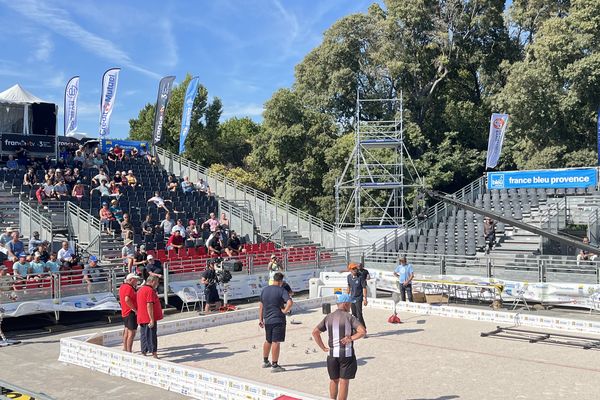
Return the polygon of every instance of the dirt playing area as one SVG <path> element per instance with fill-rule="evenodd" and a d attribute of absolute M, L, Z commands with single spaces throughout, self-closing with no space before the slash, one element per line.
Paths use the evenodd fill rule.
<path fill-rule="evenodd" d="M 359 364 L 357 379 L 350 384 L 351 399 L 510 399 L 599 399 L 600 389 L 596 383 L 600 377 L 600 351 L 481 337 L 480 332 L 495 329 L 495 324 L 438 317 L 400 314 L 404 324 L 392 325 L 387 323 L 388 311 L 367 308 L 364 312 L 370 336 L 355 343 Z M 261 368 L 263 332 L 254 321 L 159 337 L 159 355 L 162 359 L 322 396 L 327 396 L 328 379 L 325 364 L 326 356 L 311 339 L 311 331 L 323 316 L 318 309 L 293 316 L 288 322 L 287 340 L 282 347 L 280 362 L 288 371 L 277 374 Z M 133 351 L 139 351 L 139 342 L 135 342 Z M 300 324 L 291 324 L 291 319 Z"/>

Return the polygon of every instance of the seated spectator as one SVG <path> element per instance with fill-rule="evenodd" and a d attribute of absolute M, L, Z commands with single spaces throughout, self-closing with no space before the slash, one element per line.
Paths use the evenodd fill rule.
<path fill-rule="evenodd" d="M 0 263 L 6 261 L 8 258 L 8 244 L 12 239 L 12 229 L 9 227 L 7 227 L 2 235 L 0 235 Z"/>
<path fill-rule="evenodd" d="M 37 178 L 33 168 L 30 167 L 24 175 L 23 178 L 23 185 L 33 187 L 37 182 Z"/>
<path fill-rule="evenodd" d="M 116 197 L 116 198 L 120 197 L 120 193 L 112 193 L 110 188 L 107 186 L 107 182 L 103 181 L 100 185 L 94 188 L 89 192 L 91 196 L 94 191 L 98 191 L 100 193 L 101 197 Z"/>
<path fill-rule="evenodd" d="M 82 168 L 84 165 L 86 159 L 84 154 L 86 154 L 80 150 L 77 150 L 73 159 L 73 166 L 77 168 Z"/>
<path fill-rule="evenodd" d="M 113 215 L 116 220 L 120 223 L 123 221 L 123 211 L 121 207 L 119 205 L 117 200 L 113 200 L 112 199 L 110 208 L 109 208 Z"/>
<path fill-rule="evenodd" d="M 214 213 L 210 213 L 209 215 L 209 219 L 204 222 L 203 224 L 203 228 L 208 227 L 211 233 L 213 233 L 217 231 L 219 226 L 219 222 L 216 218 L 215 214 Z"/>
<path fill-rule="evenodd" d="M 160 261 L 156 260 L 152 255 L 147 255 L 147 262 L 144 269 L 143 274 L 145 280 L 150 276 L 156 276 L 160 281 L 163 277 L 163 269 Z"/>
<path fill-rule="evenodd" d="M 207 186 L 203 179 L 199 179 L 201 180 L 196 184 L 196 189 L 201 192 L 206 193 L 207 193 Z"/>
<path fill-rule="evenodd" d="M 133 225 L 130 220 L 129 218 L 129 214 L 125 213 L 124 215 L 123 213 L 123 219 L 120 223 L 121 228 L 122 236 L 125 239 L 133 239 L 134 229 Z"/>
<path fill-rule="evenodd" d="M 137 184 L 137 179 L 134 175 L 132 170 L 129 170 L 126 176 L 127 184 L 130 186 L 136 186 Z"/>
<path fill-rule="evenodd" d="M 193 192 L 194 188 L 194 186 L 192 182 L 190 182 L 189 177 L 190 176 L 184 176 L 184 178 L 182 182 L 181 183 L 181 187 L 184 193 L 189 193 Z"/>
<path fill-rule="evenodd" d="M 14 262 L 18 260 L 20 254 L 25 252 L 25 250 L 23 242 L 20 239 L 19 231 L 14 231 L 11 236 L 11 240 L 7 244 L 8 259 Z"/>
<path fill-rule="evenodd" d="M 44 278 L 44 273 L 45 263 L 41 258 L 41 254 L 37 252 L 34 255 L 33 259 L 30 263 L 31 275 L 37 280 Z"/>
<path fill-rule="evenodd" d="M 66 184 L 65 183 L 64 179 L 62 179 L 54 186 L 54 190 L 56 199 L 60 200 L 65 199 L 68 195 L 68 188 Z"/>
<path fill-rule="evenodd" d="M 179 249 L 180 249 L 184 247 L 184 239 L 181 235 L 180 231 L 179 230 L 175 230 L 171 235 L 168 240 L 166 246 L 166 250 L 171 250 L 175 249 L 178 253 Z"/>
<path fill-rule="evenodd" d="M 598 258 L 597 254 L 592 253 L 586 250 L 580 249 L 577 255 L 577 262 L 579 265 L 579 261 L 594 261 Z M 584 237 L 582 241 L 583 244 L 588 245 L 589 245 L 589 239 L 588 237 Z"/>
<path fill-rule="evenodd" d="M 53 180 L 56 185 L 60 180 L 64 179 L 63 172 L 64 171 L 59 168 L 58 167 L 55 171 L 54 178 Z"/>
<path fill-rule="evenodd" d="M 88 292 L 91 293 L 92 283 L 103 282 L 105 279 L 102 277 L 103 271 L 98 265 L 98 258 L 92 254 L 88 259 L 88 263 L 84 267 L 83 272 L 83 281 L 87 284 Z"/>
<path fill-rule="evenodd" d="M 169 175 L 168 180 L 166 187 L 168 191 L 174 192 L 177 191 L 178 185 L 177 181 L 176 180 L 173 175 Z"/>
<path fill-rule="evenodd" d="M 73 175 L 73 179 L 76 183 L 76 181 L 80 181 L 83 183 L 87 183 L 87 177 L 82 176 L 79 168 L 75 168 L 74 167 L 72 177 Z"/>
<path fill-rule="evenodd" d="M 51 273 L 58 273 L 60 270 L 60 265 L 58 261 L 58 257 L 56 252 L 52 252 L 50 255 L 50 259 L 49 260 L 45 262 L 44 271 L 44 272 Z"/>
<path fill-rule="evenodd" d="M 31 255 L 32 254 L 36 251 L 38 246 L 44 242 L 39 238 L 40 235 L 38 231 L 34 231 L 31 238 L 29 240 L 28 247 L 28 251 Z"/>
<path fill-rule="evenodd" d="M 117 155 L 115 153 L 115 149 L 111 147 L 108 152 L 107 155 L 107 160 L 112 162 L 116 162 L 118 159 Z"/>
<path fill-rule="evenodd" d="M 25 279 L 29 275 L 31 271 L 31 267 L 27 259 L 27 254 L 22 252 L 18 256 L 17 261 L 13 263 L 13 274 L 16 279 Z"/>
<path fill-rule="evenodd" d="M 109 208 L 108 203 L 104 202 L 103 201 L 101 209 L 99 211 L 99 217 L 101 224 L 101 229 L 105 230 L 107 234 L 112 234 L 112 223 L 115 219 L 112 212 L 111 212 Z"/>
<path fill-rule="evenodd" d="M 164 219 L 161 222 L 157 228 L 162 230 L 164 234 L 165 237 L 169 237 L 171 234 L 172 228 L 173 228 L 175 224 L 173 220 L 172 220 L 169 212 L 167 212 Z"/>
<path fill-rule="evenodd" d="M 75 253 L 69 246 L 68 241 L 63 241 L 61 249 L 58 251 L 57 256 L 59 263 L 61 263 L 62 268 L 69 270 L 76 264 L 77 260 Z"/>
<path fill-rule="evenodd" d="M 44 184 L 36 191 L 36 197 L 37 199 L 39 204 L 42 204 L 43 200 L 55 198 L 54 185 L 53 186 L 52 181 L 49 177 Z"/>
<path fill-rule="evenodd" d="M 123 265 L 127 273 L 130 273 L 134 272 L 135 249 L 133 245 L 133 240 L 127 238 L 124 245 L 121 250 L 122 260 L 123 258 Z"/>
<path fill-rule="evenodd" d="M 125 157 L 125 151 L 119 145 L 115 145 L 113 151 L 119 161 L 122 161 Z"/>
<path fill-rule="evenodd" d="M 145 219 L 142 223 L 141 227 L 142 231 L 143 234 L 147 236 L 155 234 L 154 233 L 154 225 L 152 224 L 151 217 L 150 215 L 146 215 Z"/>
<path fill-rule="evenodd" d="M 48 261 L 50 257 L 50 253 L 48 251 L 49 242 L 47 241 L 42 241 L 37 247 L 34 251 L 36 251 L 40 253 L 42 261 L 46 262 Z"/>
<path fill-rule="evenodd" d="M 138 246 L 134 255 L 134 260 L 133 264 L 137 274 L 141 276 L 143 273 L 144 268 L 146 264 L 147 258 L 147 254 L 145 245 L 141 245 L 139 246 Z"/>
<path fill-rule="evenodd" d="M 171 232 L 171 234 L 175 232 L 175 231 L 179 231 L 182 237 L 185 239 L 186 235 L 186 228 L 183 224 L 182 220 L 180 219 L 178 219 L 176 225 L 172 227 Z"/>
<path fill-rule="evenodd" d="M 201 231 L 192 218 L 188 223 L 188 227 L 186 229 L 186 236 L 189 247 L 194 247 L 202 245 L 202 233 Z"/>
<path fill-rule="evenodd" d="M 230 227 L 229 224 L 229 220 L 226 215 L 225 213 L 222 213 L 220 218 L 219 221 L 219 227 L 224 235 L 223 239 L 226 240 L 229 236 L 229 231 Z"/>
<path fill-rule="evenodd" d="M 105 171 L 103 170 L 105 169 L 100 169 L 99 173 L 92 178 L 92 183 L 96 185 L 100 185 L 103 182 L 109 182 L 110 180 Z"/>
<path fill-rule="evenodd" d="M 153 203 L 155 204 L 157 208 L 162 208 L 169 212 L 169 210 L 166 206 L 165 202 L 171 202 L 171 200 L 165 200 L 160 196 L 160 192 L 156 191 L 154 195 L 154 196 L 147 200 L 148 203 Z"/>
<path fill-rule="evenodd" d="M 14 283 L 14 279 L 9 275 L 8 274 L 8 268 L 0 263 L 0 292 L 12 291 Z"/>
<path fill-rule="evenodd" d="M 209 237 L 206 243 L 207 248 L 210 256 L 220 256 L 223 251 L 223 243 L 220 236 L 220 233 L 221 232 L 217 231 L 212 234 Z"/>
<path fill-rule="evenodd" d="M 61 146 L 59 150 L 58 160 L 62 165 L 66 165 L 70 163 L 71 159 L 71 154 L 69 150 L 64 146 Z"/>
<path fill-rule="evenodd" d="M 120 186 L 115 184 L 114 182 L 111 182 L 108 188 L 109 190 L 109 196 L 111 197 L 120 198 L 121 194 Z"/>
<path fill-rule="evenodd" d="M 19 169 L 19 165 L 17 161 L 12 154 L 10 154 L 8 160 L 6 164 L 7 169 L 11 171 L 15 171 Z"/>
<path fill-rule="evenodd" d="M 139 149 L 138 151 L 137 147 L 133 147 L 131 150 L 130 154 L 132 158 L 137 158 L 139 155 Z"/>
<path fill-rule="evenodd" d="M 76 199 L 77 201 L 81 201 L 84 197 L 85 189 L 84 185 L 82 184 L 80 180 L 77 180 L 73 188 L 71 193 L 72 197 Z"/>
<path fill-rule="evenodd" d="M 114 175 L 112 179 L 111 183 L 114 182 L 114 184 L 118 185 L 122 185 L 124 183 L 123 178 L 121 175 L 120 171 L 117 170 Z"/>
<path fill-rule="evenodd" d="M 90 167 L 96 168 L 100 170 L 103 166 L 104 165 L 104 161 L 100 154 L 95 154 L 90 158 L 88 163 Z"/>
<path fill-rule="evenodd" d="M 231 237 L 228 242 L 225 251 L 229 257 L 234 257 L 246 252 L 241 243 L 241 241 L 235 231 L 231 231 Z"/>
<path fill-rule="evenodd" d="M 66 168 L 65 171 L 64 176 L 64 180 L 68 187 L 72 187 L 73 183 L 75 180 L 73 176 L 73 172 L 71 168 Z"/>

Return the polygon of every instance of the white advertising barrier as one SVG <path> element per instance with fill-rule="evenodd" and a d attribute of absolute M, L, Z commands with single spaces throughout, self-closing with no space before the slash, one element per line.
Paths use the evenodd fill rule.
<path fill-rule="evenodd" d="M 547 304 L 595 309 L 600 307 L 600 285 L 569 283 L 543 283 L 522 281 L 517 281 L 462 275 L 419 275 L 414 279 L 421 280 L 443 281 L 456 284 L 465 283 L 482 285 L 497 284 L 503 286 L 502 298 L 506 300 L 512 300 L 516 298 Z M 397 291 L 397 279 L 390 271 L 370 270 L 371 275 L 376 279 L 377 289 L 385 291 Z M 417 281 L 413 286 L 417 289 L 421 286 Z"/>
<path fill-rule="evenodd" d="M 227 287 L 227 300 L 233 300 L 258 297 L 264 287 L 268 286 L 269 278 L 268 272 L 263 274 L 241 275 L 233 275 L 232 280 L 226 285 L 218 285 L 220 297 L 224 298 L 223 288 Z M 294 270 L 285 272 L 285 280 L 295 292 L 304 291 L 309 290 L 309 280 L 317 275 L 318 270 L 312 269 L 307 270 Z M 200 284 L 198 279 L 182 281 L 170 281 L 169 286 L 172 292 L 185 301 L 190 291 L 194 290 L 201 298 L 204 290 L 204 285 Z"/>
<path fill-rule="evenodd" d="M 564 331 L 593 334 L 600 334 L 600 321 L 570 319 L 548 316 L 532 314 L 524 314 L 515 312 L 490 310 L 486 309 L 450 306 L 446 305 L 434 305 L 423 303 L 399 302 L 396 306 L 397 312 L 409 312 L 423 315 L 427 315 L 456 318 L 479 321 L 507 324 L 535 328 L 551 329 Z M 394 309 L 394 303 L 391 299 L 369 299 L 369 307 L 393 311 Z"/>
<path fill-rule="evenodd" d="M 5 312 L 5 317 L 17 317 L 27 315 L 52 312 L 61 311 L 66 312 L 89 311 L 117 311 L 121 309 L 118 301 L 112 293 L 93 293 L 95 294 L 72 296 L 56 299 L 46 299 L 27 301 L 3 302 L 1 305 Z"/>
<path fill-rule="evenodd" d="M 113 345 L 121 342 L 122 328 L 96 334 L 79 336 L 61 339 L 59 361 L 84 367 L 92 370 L 161 388 L 197 399 L 258 400 L 269 400 L 284 396 L 299 399 L 323 399 L 317 396 L 309 395 L 291 390 L 239 378 L 202 369 L 190 367 L 166 361 L 153 359 L 139 355 L 124 352 L 117 348 L 107 348 L 102 345 Z M 205 316 L 200 316 L 179 320 L 158 322 L 158 332 L 159 336 L 207 328 L 232 323 L 250 320 L 258 318 L 258 308 L 237 311 Z M 326 302 L 335 302 L 335 297 L 297 301 L 297 305 L 302 308 L 317 308 Z"/>
<path fill-rule="evenodd" d="M 346 293 L 348 286 L 348 278 L 349 272 L 321 272 L 318 278 L 310 279 L 309 286 L 309 298 L 313 299 L 325 296 L 329 296 L 344 293 Z M 375 279 L 369 279 L 367 282 L 367 297 L 376 297 L 376 290 L 377 288 Z"/>

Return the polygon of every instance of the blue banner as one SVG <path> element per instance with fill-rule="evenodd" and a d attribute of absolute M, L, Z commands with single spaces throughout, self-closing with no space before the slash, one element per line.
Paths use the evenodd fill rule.
<path fill-rule="evenodd" d="M 598 165 L 600 165 L 600 105 L 598 109 L 597 120 L 597 137 L 598 155 Z"/>
<path fill-rule="evenodd" d="M 64 135 L 66 136 L 73 132 L 77 131 L 77 113 L 79 85 L 79 76 L 75 76 L 69 80 L 67 84 L 65 89 L 64 104 Z"/>
<path fill-rule="evenodd" d="M 508 114 L 501 114 L 493 113 L 490 122 L 488 146 L 486 162 L 486 168 L 494 168 L 498 163 L 501 153 L 505 133 L 508 121 Z"/>
<path fill-rule="evenodd" d="M 583 168 L 581 169 L 566 169 L 544 170 L 515 171 L 497 172 L 491 172 L 487 174 L 487 189 L 533 188 L 584 188 L 597 185 L 597 173 L 595 168 Z"/>
<path fill-rule="evenodd" d="M 101 108 L 100 115 L 100 122 L 99 137 L 102 139 L 106 137 L 110 134 L 110 120 L 116 97 L 120 68 L 111 68 L 104 73 L 102 80 Z"/>
<path fill-rule="evenodd" d="M 148 142 L 142 141 L 121 140 L 109 139 L 101 139 L 101 151 L 106 154 L 110 149 L 117 145 L 122 148 L 128 153 L 132 150 L 130 149 L 137 148 L 140 152 L 143 148 L 144 152 L 149 150 Z"/>
<path fill-rule="evenodd" d="M 188 135 L 190 127 L 193 105 L 197 94 L 199 83 L 199 77 L 195 76 L 197 77 L 192 78 L 188 85 L 184 101 L 182 117 L 181 122 L 180 137 L 179 152 L 180 156 L 185 150 L 185 141 Z"/>

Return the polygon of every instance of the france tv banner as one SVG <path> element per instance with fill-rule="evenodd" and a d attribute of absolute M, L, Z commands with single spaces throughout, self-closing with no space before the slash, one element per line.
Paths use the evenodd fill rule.
<path fill-rule="evenodd" d="M 181 124 L 180 135 L 179 154 L 181 155 L 185 150 L 185 141 L 188 135 L 190 127 L 193 108 L 193 105 L 198 91 L 199 81 L 199 77 L 195 76 L 189 83 L 187 88 L 183 106 L 183 110 Z"/>
<path fill-rule="evenodd" d="M 114 105 L 118 83 L 120 68 L 111 68 L 104 73 L 102 80 L 101 108 L 100 117 L 100 122 L 99 137 L 102 139 L 106 137 L 110 134 L 110 119 Z"/>
<path fill-rule="evenodd" d="M 64 135 L 66 136 L 72 132 L 76 132 L 78 123 L 77 120 L 77 106 L 79 87 L 79 76 L 75 76 L 69 80 L 67 84 L 65 89 L 64 102 Z"/>
<path fill-rule="evenodd" d="M 509 117 L 508 114 L 501 114 L 493 113 L 490 122 L 489 137 L 486 164 L 486 168 L 494 168 L 498 163 L 501 153 L 504 138 Z"/>
<path fill-rule="evenodd" d="M 168 76 L 161 79 L 159 83 L 159 87 L 156 105 L 155 108 L 155 117 L 153 131 L 153 144 L 160 144 L 162 140 L 162 131 L 165 114 L 167 105 L 170 97 L 173 84 L 176 76 Z"/>
<path fill-rule="evenodd" d="M 579 169 L 565 169 L 543 170 L 492 172 L 487 173 L 487 189 L 493 189 L 530 188 L 586 188 L 590 186 L 597 186 L 597 172 L 595 168 L 581 168 Z"/>

